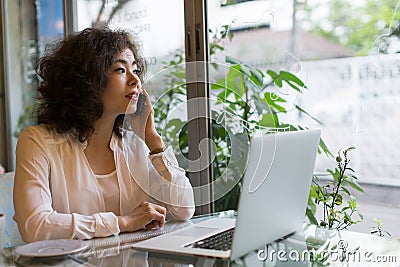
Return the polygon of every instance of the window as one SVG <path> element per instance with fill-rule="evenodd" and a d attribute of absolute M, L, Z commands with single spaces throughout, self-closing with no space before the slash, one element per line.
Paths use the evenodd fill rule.
<path fill-rule="evenodd" d="M 260 71 L 265 79 L 270 80 L 267 70 L 277 72 L 283 70 L 300 77 L 307 87 L 297 92 L 287 85 L 280 88 L 274 84 L 270 88 L 273 97 L 287 100 L 287 103 L 281 102 L 281 107 L 290 112 L 277 113 L 280 122 L 274 125 L 279 127 L 288 124 L 312 128 L 322 128 L 322 138 L 334 156 L 338 150 L 351 146 L 357 147 L 350 154 L 352 168 L 356 171 L 359 182 L 369 186 L 372 192 L 393 192 L 400 184 L 398 175 L 400 166 L 400 136 L 398 124 L 400 111 L 399 70 L 399 56 L 400 47 L 399 36 L 400 14 L 398 1 L 383 0 L 379 1 L 315 0 L 286 0 L 282 1 L 256 0 L 225 5 L 218 1 L 208 1 L 208 25 L 213 32 L 227 24 L 233 36 L 232 40 L 226 38 L 219 43 L 219 56 L 213 58 L 220 64 L 228 64 L 237 63 Z M 335 157 L 327 157 L 323 152 L 318 158 L 315 172 L 321 177 L 330 179 L 326 170 L 335 168 Z M 220 71 L 218 81 L 223 75 L 225 83 L 229 79 L 228 74 Z M 253 109 L 262 113 L 262 109 L 250 100 Z M 382 205 L 398 207 L 395 200 Z M 381 214 L 367 214 L 366 219 L 372 221 L 369 216 L 381 216 Z M 242 118 L 241 113 L 236 113 L 236 118 Z"/>
<path fill-rule="evenodd" d="M 2 21 L 4 62 L 4 77 L 2 87 L 5 89 L 0 92 L 0 100 L 3 96 L 5 100 L 5 105 L 0 104 L 0 146 L 2 149 L 0 156 L 0 164 L 3 164 L 7 170 L 12 171 L 15 165 L 15 148 L 18 134 L 27 126 L 34 123 L 31 116 L 33 108 L 34 99 L 36 95 L 38 83 L 34 68 L 37 60 L 45 48 L 46 44 L 63 36 L 63 19 L 62 0 L 39 0 L 37 1 L 2 1 Z"/>

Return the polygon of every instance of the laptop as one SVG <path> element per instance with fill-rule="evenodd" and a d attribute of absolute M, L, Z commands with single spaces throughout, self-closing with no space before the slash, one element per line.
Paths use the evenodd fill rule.
<path fill-rule="evenodd" d="M 236 219 L 219 217 L 200 222 L 179 230 L 132 244 L 133 249 L 164 253 L 199 256 L 227 259 L 235 259 L 253 250 L 264 247 L 264 245 L 286 236 L 301 228 L 304 221 L 307 203 L 320 137 L 320 130 L 305 130 L 304 131 L 282 132 L 254 136 L 250 143 L 247 167 L 244 174 L 241 194 L 239 201 Z"/>

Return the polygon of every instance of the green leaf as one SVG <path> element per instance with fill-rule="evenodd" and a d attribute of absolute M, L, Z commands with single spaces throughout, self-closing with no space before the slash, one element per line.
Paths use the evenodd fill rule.
<path fill-rule="evenodd" d="M 215 90 L 220 89 L 227 89 L 226 84 L 226 79 L 222 78 L 224 79 L 221 79 L 217 81 L 212 83 L 211 85 L 211 89 Z"/>
<path fill-rule="evenodd" d="M 318 152 L 321 153 L 320 149 L 322 149 L 322 150 L 325 154 L 327 156 L 333 157 L 333 155 L 330 151 L 329 149 L 321 137 L 319 144 Z"/>
<path fill-rule="evenodd" d="M 225 62 L 235 65 L 241 65 L 242 63 L 242 62 L 232 57 L 228 56 L 225 57 Z"/>
<path fill-rule="evenodd" d="M 356 176 L 352 174 L 351 176 L 350 174 L 351 179 L 356 180 L 358 180 L 358 176 L 357 178 Z"/>
<path fill-rule="evenodd" d="M 318 195 L 317 190 L 318 192 L 318 187 L 314 185 L 311 185 L 309 195 L 310 199 L 311 197 L 312 199 L 317 197 Z"/>
<path fill-rule="evenodd" d="M 349 216 L 347 212 L 344 212 L 344 219 L 350 222 L 351 221 L 352 221 L 351 217 Z"/>
<path fill-rule="evenodd" d="M 347 148 L 344 150 L 350 151 L 356 149 L 356 147 L 354 146 L 352 146 Z"/>
<path fill-rule="evenodd" d="M 256 86 L 261 87 L 263 86 L 263 73 L 261 71 L 257 70 L 252 70 L 251 68 L 250 73 L 250 79 Z"/>
<path fill-rule="evenodd" d="M 306 211 L 306 215 L 310 222 L 311 223 L 315 225 L 319 225 L 317 219 L 311 209 L 307 208 Z"/>
<path fill-rule="evenodd" d="M 267 70 L 267 74 L 272 78 L 272 82 L 280 88 L 283 86 L 282 82 L 282 78 L 275 72 L 271 70 Z"/>
<path fill-rule="evenodd" d="M 271 108 L 266 101 L 265 101 L 258 96 L 254 95 L 253 94 L 251 98 L 253 101 L 255 106 L 258 113 L 259 114 L 267 113 L 271 113 L 272 112 Z"/>
<path fill-rule="evenodd" d="M 287 113 L 287 112 L 286 108 L 277 104 L 277 102 L 281 102 L 282 103 L 287 101 L 283 99 L 279 97 L 278 97 L 275 99 L 270 97 L 270 92 L 267 92 L 264 96 L 264 98 L 266 102 L 274 111 L 278 112 Z"/>
<path fill-rule="evenodd" d="M 344 187 L 341 188 L 343 192 L 344 191 L 349 197 L 351 195 L 348 189 Z"/>
<path fill-rule="evenodd" d="M 229 98 L 229 96 L 233 93 L 232 91 L 227 89 L 228 90 L 225 90 L 218 94 L 218 99 L 217 99 L 218 101 L 216 102 L 221 103 L 225 103 L 228 101 L 225 99 Z"/>
<path fill-rule="evenodd" d="M 286 82 L 289 86 L 296 90 L 296 91 L 301 92 L 303 88 L 306 88 L 305 84 L 296 76 L 293 74 L 289 72 L 284 71 L 280 71 L 279 76 L 282 80 Z"/>
<path fill-rule="evenodd" d="M 258 122 L 260 126 L 271 128 L 275 128 L 276 127 L 278 122 L 278 118 L 277 118 L 276 114 L 271 113 L 267 113 L 262 115 L 262 119 Z"/>
<path fill-rule="evenodd" d="M 316 118 L 299 106 L 297 105 L 295 105 L 295 108 L 301 112 L 305 114 L 315 121 L 321 125 L 324 125 L 321 121 Z"/>
<path fill-rule="evenodd" d="M 180 72 L 172 72 L 171 74 L 176 77 L 182 79 L 186 79 L 186 73 L 182 71 L 178 71 Z"/>
<path fill-rule="evenodd" d="M 329 169 L 327 169 L 327 172 L 330 173 L 334 180 L 337 182 L 339 181 L 340 173 L 338 169 L 336 168 L 335 167 L 335 171 L 333 171 Z"/>
<path fill-rule="evenodd" d="M 337 196 L 336 194 L 335 204 L 339 206 L 342 204 L 343 197 L 342 199 L 342 197 L 339 193 Z"/>
<path fill-rule="evenodd" d="M 349 179 L 347 182 L 352 188 L 360 192 L 364 192 L 363 188 L 359 185 L 357 181 L 352 179 Z"/>
<path fill-rule="evenodd" d="M 225 49 L 225 48 L 219 45 L 214 43 L 210 43 L 210 50 L 215 48 L 221 51 L 224 51 Z"/>
<path fill-rule="evenodd" d="M 348 202 L 349 207 L 353 210 L 355 210 L 356 206 L 357 208 L 356 198 L 355 200 L 354 196 L 350 196 L 350 200 Z"/>
<path fill-rule="evenodd" d="M 226 77 L 226 84 L 227 90 L 231 90 L 232 91 L 236 94 L 235 97 L 240 96 L 238 97 L 242 97 L 245 92 L 243 80 L 243 75 L 240 71 L 240 65 L 233 65 L 235 66 L 231 66 L 229 71 Z"/>

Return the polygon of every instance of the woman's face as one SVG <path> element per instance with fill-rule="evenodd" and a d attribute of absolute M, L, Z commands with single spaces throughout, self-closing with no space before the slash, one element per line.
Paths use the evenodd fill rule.
<path fill-rule="evenodd" d="M 103 102 L 103 115 L 107 115 L 118 116 L 119 114 L 132 113 L 136 112 L 136 105 L 141 87 L 141 82 L 138 76 L 139 71 L 133 54 L 131 50 L 127 48 L 115 56 L 114 62 L 110 70 L 109 78 L 102 98 Z"/>

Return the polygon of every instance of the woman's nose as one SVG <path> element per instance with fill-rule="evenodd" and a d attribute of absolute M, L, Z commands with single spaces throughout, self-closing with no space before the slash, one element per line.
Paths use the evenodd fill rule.
<path fill-rule="evenodd" d="M 130 78 L 128 82 L 129 86 L 133 86 L 137 85 L 140 81 L 140 80 L 138 76 L 132 73 L 131 72 Z"/>

